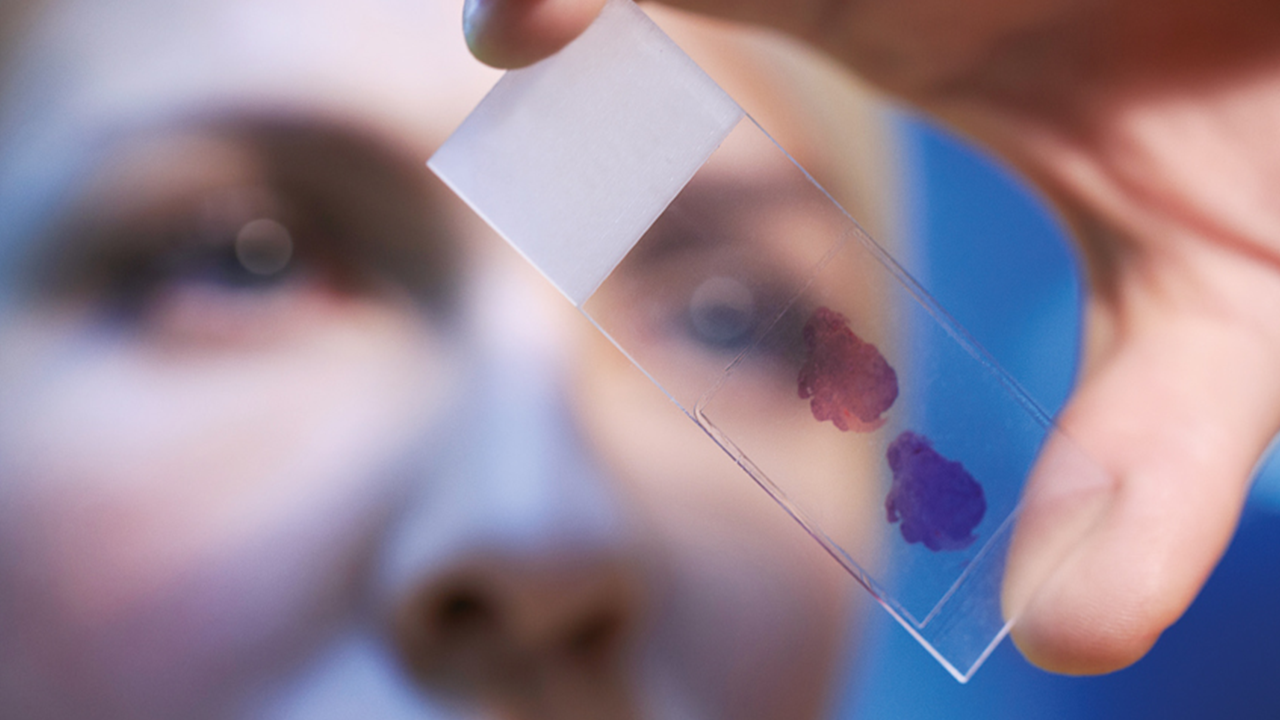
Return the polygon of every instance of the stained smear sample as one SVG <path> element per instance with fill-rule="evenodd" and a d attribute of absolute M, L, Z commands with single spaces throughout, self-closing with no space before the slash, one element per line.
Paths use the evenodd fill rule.
<path fill-rule="evenodd" d="M 849 327 L 847 317 L 826 307 L 818 307 L 803 327 L 803 337 L 807 350 L 807 358 L 799 373 L 799 397 L 811 400 L 810 407 L 815 418 L 820 421 L 829 420 L 842 431 L 871 432 L 885 423 L 883 414 L 892 406 L 898 395 L 897 374 L 875 346 L 860 339 Z"/>
<path fill-rule="evenodd" d="M 885 503 L 889 523 L 901 521 L 900 531 L 908 543 L 921 542 L 932 551 L 959 550 L 968 547 L 977 538 L 972 532 L 981 521 L 986 511 L 986 503 L 982 487 L 959 462 L 947 459 L 934 450 L 929 439 L 907 430 L 897 437 L 889 447 L 886 455 L 893 477 L 893 483 Z"/>

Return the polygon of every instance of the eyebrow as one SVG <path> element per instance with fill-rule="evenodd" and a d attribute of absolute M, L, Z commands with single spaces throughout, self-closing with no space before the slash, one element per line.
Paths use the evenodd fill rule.
<path fill-rule="evenodd" d="M 441 209 L 439 182 L 426 169 L 425 158 L 367 131 L 342 123 L 312 119 L 296 121 L 266 118 L 242 126 L 241 132 L 263 161 L 266 180 L 303 204 L 310 218 L 325 218 L 346 243 L 359 243 L 359 251 L 385 276 L 397 278 L 414 294 L 432 301 L 444 301 L 459 273 L 459 247 Z"/>
<path fill-rule="evenodd" d="M 637 260 L 649 263 L 690 252 L 716 251 L 743 242 L 743 253 L 767 251 L 775 246 L 761 240 L 760 236 L 752 231 L 760 219 L 769 213 L 794 210 L 798 204 L 812 201 L 812 197 L 796 190 L 795 184 L 784 178 L 771 178 L 767 176 L 733 177 L 719 175 L 708 177 L 695 177 L 652 225 L 636 248 Z"/>
<path fill-rule="evenodd" d="M 452 298 L 459 265 L 457 244 L 437 202 L 441 191 L 414 153 L 356 125 L 310 116 L 260 116 L 242 114 L 188 120 L 119 133 L 106 146 L 139 153 L 149 139 L 180 138 L 206 139 L 243 153 L 247 160 L 246 182 L 254 181 L 286 201 L 300 233 L 321 238 L 335 254 L 358 255 L 369 274 L 393 278 L 414 296 L 436 306 Z M 120 236 L 143 228 L 131 226 L 129 213 L 114 215 L 89 185 L 70 189 L 64 215 L 55 221 L 53 231 L 29 239 L 17 253 L 32 271 L 22 275 L 39 283 L 48 282 L 47 273 L 68 269 L 60 266 L 92 263 L 92 259 L 74 257 L 95 245 L 105 253 L 120 244 Z M 113 160 L 101 159 L 88 175 L 110 172 Z M 153 208 L 163 217 L 163 204 L 179 199 L 159 197 Z M 164 162 L 182 162 L 179 155 Z M 132 219 L 143 225 L 136 211 Z"/>

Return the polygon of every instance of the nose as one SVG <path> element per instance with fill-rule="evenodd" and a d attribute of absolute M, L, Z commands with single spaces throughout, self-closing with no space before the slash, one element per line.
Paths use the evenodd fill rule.
<path fill-rule="evenodd" d="M 464 701 L 505 711 L 508 716 L 538 718 L 625 718 L 632 716 L 625 658 L 635 631 L 636 613 L 631 586 L 616 564 L 561 558 L 533 564 L 515 562 L 508 558 L 479 559 L 422 587 L 401 606 L 396 622 L 401 655 L 414 674 L 428 687 Z"/>
<path fill-rule="evenodd" d="M 436 442 L 415 498 L 397 524 L 386 562 L 383 587 L 389 588 L 389 618 L 402 661 L 426 690 L 509 718 L 625 719 L 635 715 L 627 674 L 645 606 L 640 553 L 618 495 L 585 446 L 565 397 L 566 363 L 563 338 L 547 330 L 555 325 L 530 317 L 528 301 L 481 311 L 474 325 L 484 329 L 471 345 L 477 348 L 467 392 Z"/>

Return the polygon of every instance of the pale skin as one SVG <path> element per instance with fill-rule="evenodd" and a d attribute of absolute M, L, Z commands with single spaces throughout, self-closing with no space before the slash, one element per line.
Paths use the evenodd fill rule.
<path fill-rule="evenodd" d="M 862 653 L 856 619 L 867 605 L 848 576 L 553 287 L 429 173 L 424 161 L 484 94 L 496 76 L 469 56 L 454 23 L 461 0 L 221 0 L 206 3 L 46 1 L 14 45 L 0 48 L 0 492 L 0 718 L 406 718 L 799 720 L 824 716 L 838 689 L 843 659 Z M 660 286 L 641 326 L 661 367 L 716 369 L 740 346 L 689 318 L 729 304 L 696 300 L 701 284 L 725 281 L 766 295 L 812 265 L 794 231 L 780 244 L 762 232 L 748 262 L 735 262 L 727 244 L 661 237 L 622 288 Z M 665 24 L 740 98 L 791 91 L 800 107 L 854 100 L 831 92 L 801 63 L 763 84 L 743 73 L 783 50 L 727 46 L 706 22 Z M 873 486 L 839 482 L 875 461 L 836 433 L 806 437 L 813 503 L 840 509 L 846 547 L 862 551 L 878 505 Z M 792 167 L 782 158 L 724 149 L 730 167 L 750 167 L 753 184 L 710 176 L 704 197 L 753 198 L 748 215 L 713 214 L 703 226 L 715 238 L 741 222 L 765 229 L 790 221 L 796 205 L 778 201 Z M 288 266 L 257 275 L 240 251 L 264 220 L 287 232 Z M 829 152 L 851 206 L 875 217 L 880 206 L 861 156 Z M 766 360 L 738 375 L 766 390 L 789 386 L 795 377 Z M 785 108 L 767 119 L 783 142 L 811 136 L 807 119 Z M 841 306 L 866 306 L 867 285 L 833 294 Z M 769 319 L 749 308 L 732 341 Z M 864 143 L 877 144 L 879 126 L 857 122 Z M 0 32 L 13 18 L 0 3 Z"/>
<path fill-rule="evenodd" d="M 951 125 L 1017 167 L 1047 196 L 1071 226 L 1087 265 L 1090 288 L 1082 369 L 1075 392 L 1059 418 L 1062 428 L 1102 471 L 1105 479 L 1069 470 L 1061 448 L 1051 445 L 1035 474 L 1011 558 L 1003 600 L 1017 618 L 1012 637 L 1028 659 L 1049 670 L 1077 674 L 1105 673 L 1135 663 L 1188 607 L 1221 556 L 1236 526 L 1254 466 L 1280 422 L 1280 179 L 1280 5 L 1271 0 L 974 0 L 750 1 L 679 0 L 679 8 L 770 26 L 809 41 L 881 88 Z M 532 63 L 568 42 L 594 18 L 603 0 L 479 0 L 468 3 L 464 24 L 473 53 L 493 66 L 514 67 Z"/>

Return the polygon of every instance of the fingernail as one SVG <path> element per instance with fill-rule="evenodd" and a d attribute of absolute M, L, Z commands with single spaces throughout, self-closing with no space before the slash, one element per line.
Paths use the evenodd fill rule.
<path fill-rule="evenodd" d="M 463 8 L 463 31 L 468 45 L 474 47 L 486 14 L 487 4 L 484 0 L 465 0 Z"/>

